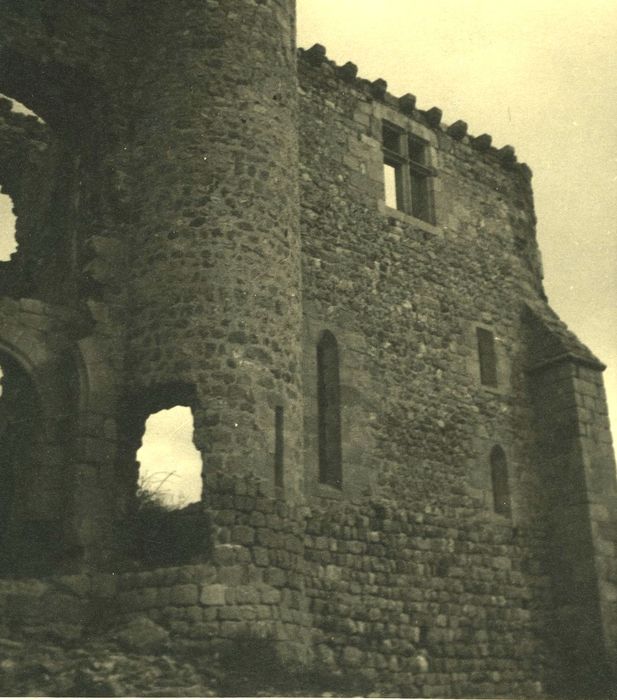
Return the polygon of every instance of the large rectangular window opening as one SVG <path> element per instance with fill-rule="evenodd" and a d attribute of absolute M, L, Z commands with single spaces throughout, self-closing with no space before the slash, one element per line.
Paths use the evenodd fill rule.
<path fill-rule="evenodd" d="M 386 206 L 397 209 L 430 223 L 434 223 L 434 216 L 430 180 L 434 173 L 433 169 L 428 165 L 428 142 L 414 135 L 408 134 L 402 129 L 385 121 L 382 125 L 382 138 L 384 166 L 384 198 Z"/>

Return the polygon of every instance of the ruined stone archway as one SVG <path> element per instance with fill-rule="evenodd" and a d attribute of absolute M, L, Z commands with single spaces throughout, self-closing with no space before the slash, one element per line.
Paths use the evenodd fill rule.
<path fill-rule="evenodd" d="M 2 419 L 2 434 L 0 444 L 2 499 L 0 559 L 2 575 L 40 575 L 66 569 L 68 561 L 75 555 L 74 538 L 69 536 L 73 476 L 70 456 L 75 442 L 76 387 L 76 373 L 69 354 L 58 347 L 42 332 L 27 326 L 38 321 L 42 327 L 50 323 L 46 307 L 38 302 L 24 300 L 19 303 L 0 302 L 0 364 L 3 372 L 1 405 Z M 30 314 L 19 307 L 23 304 L 30 309 Z"/>
<path fill-rule="evenodd" d="M 61 556 L 61 508 L 62 490 L 46 455 L 53 446 L 48 432 L 44 428 L 43 413 L 39 394 L 31 375 L 13 355 L 0 349 L 0 366 L 2 373 L 2 393 L 0 397 L 0 573 L 35 575 L 53 570 Z"/>
<path fill-rule="evenodd" d="M 9 571 L 15 568 L 15 560 L 14 541 L 19 520 L 18 513 L 20 503 L 23 499 L 24 481 L 23 477 L 33 459 L 37 434 L 40 430 L 41 418 L 40 403 L 31 377 L 12 356 L 4 352 L 0 352 L 1 391 L 0 396 L 0 570 Z"/>

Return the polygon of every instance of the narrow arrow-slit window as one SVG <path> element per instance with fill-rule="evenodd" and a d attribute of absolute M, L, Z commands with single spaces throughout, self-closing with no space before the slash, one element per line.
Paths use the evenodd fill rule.
<path fill-rule="evenodd" d="M 338 346 L 336 339 L 332 333 L 324 330 L 317 345 L 318 407 L 319 476 L 319 482 L 341 489 L 342 486 L 341 419 Z"/>

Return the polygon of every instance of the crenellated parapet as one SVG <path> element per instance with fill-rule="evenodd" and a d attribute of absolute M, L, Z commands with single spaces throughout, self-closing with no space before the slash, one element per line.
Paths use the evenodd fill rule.
<path fill-rule="evenodd" d="M 518 162 L 514 148 L 508 145 L 498 148 L 492 146 L 492 138 L 488 133 L 477 136 L 469 135 L 466 122 L 458 120 L 449 125 L 442 122 L 442 110 L 435 106 L 428 109 L 418 109 L 416 96 L 410 93 L 398 97 L 389 93 L 387 81 L 382 78 L 371 81 L 358 77 L 358 67 L 349 61 L 341 67 L 327 57 L 326 48 L 318 43 L 308 49 L 299 49 L 298 58 L 339 78 L 367 97 L 378 101 L 397 111 L 422 123 L 435 131 L 445 133 L 453 139 L 468 145 L 472 149 L 485 154 L 494 162 L 507 169 L 519 170 L 526 178 L 531 179 L 531 171 L 527 164 Z"/>

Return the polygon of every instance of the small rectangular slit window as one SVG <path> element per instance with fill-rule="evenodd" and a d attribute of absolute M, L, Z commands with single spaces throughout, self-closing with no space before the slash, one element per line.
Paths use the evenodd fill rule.
<path fill-rule="evenodd" d="M 477 334 L 478 350 L 480 370 L 480 380 L 483 385 L 496 387 L 498 383 L 497 378 L 497 361 L 495 347 L 494 336 L 491 331 L 481 328 L 476 328 Z"/>
<path fill-rule="evenodd" d="M 284 410 L 283 406 L 275 406 L 275 439 L 274 466 L 275 486 L 282 488 L 284 484 Z"/>

